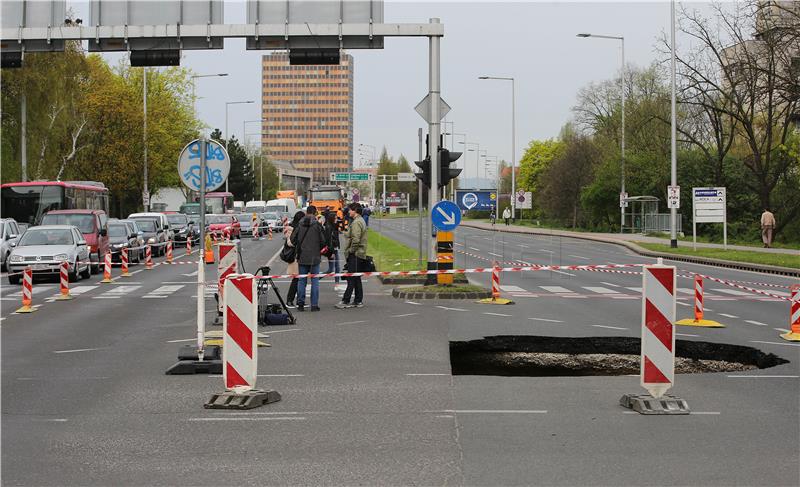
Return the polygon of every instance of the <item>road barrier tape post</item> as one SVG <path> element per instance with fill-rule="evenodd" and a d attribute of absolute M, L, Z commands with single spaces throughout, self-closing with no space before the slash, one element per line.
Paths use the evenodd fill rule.
<path fill-rule="evenodd" d="M 800 341 L 800 285 L 792 285 L 790 289 L 791 300 L 790 309 L 790 331 L 784 334 L 780 335 L 783 339 L 790 341 Z"/>
<path fill-rule="evenodd" d="M 173 260 L 173 244 L 171 240 L 170 240 L 166 242 L 166 263 L 168 264 L 172 264 Z"/>
<path fill-rule="evenodd" d="M 188 237 L 187 235 L 186 246 L 186 254 L 187 256 L 192 254 L 192 238 L 190 234 Z"/>
<path fill-rule="evenodd" d="M 111 277 L 112 261 L 112 256 L 109 250 L 105 255 L 104 264 L 103 279 L 99 282 L 104 283 L 114 283 Z"/>
<path fill-rule="evenodd" d="M 719 328 L 726 326 L 716 321 L 704 319 L 704 308 L 703 304 L 704 294 L 704 287 L 703 276 L 696 273 L 694 277 L 695 295 L 694 319 L 689 318 L 680 320 L 675 323 L 677 325 L 701 327 L 710 327 Z"/>
<path fill-rule="evenodd" d="M 231 274 L 224 282 L 224 293 L 223 362 L 223 379 L 225 392 L 213 395 L 204 407 L 208 409 L 250 409 L 281 400 L 281 396 L 277 391 L 255 389 L 257 376 L 258 350 L 257 342 L 258 332 L 257 314 L 258 300 L 256 285 L 257 280 L 252 274 Z"/>
<path fill-rule="evenodd" d="M 677 397 L 665 394 L 674 383 L 675 339 L 674 327 L 676 308 L 676 268 L 672 266 L 663 266 L 660 259 L 657 265 L 646 265 L 643 269 L 643 293 L 641 336 L 641 362 L 640 383 L 650 394 L 625 394 L 619 403 L 642 414 L 689 414 L 689 408 L 685 401 Z"/>
<path fill-rule="evenodd" d="M 60 268 L 60 294 L 55 300 L 70 300 L 74 297 L 70 294 L 69 287 L 69 263 L 66 261 L 62 261 Z M 76 267 L 75 271 L 77 275 L 78 270 L 77 267 L 78 263 L 76 260 Z"/>
<path fill-rule="evenodd" d="M 269 227 L 268 225 L 268 231 L 267 229 L 268 235 L 268 240 L 273 240 L 273 232 L 272 227 Z"/>
<path fill-rule="evenodd" d="M 253 218 L 252 225 L 252 239 L 255 240 L 260 240 L 259 229 L 259 222 L 258 218 Z"/>
<path fill-rule="evenodd" d="M 129 271 L 128 248 L 121 248 L 121 267 L 122 271 L 121 273 L 121 277 L 130 277 L 131 275 Z"/>
<path fill-rule="evenodd" d="M 152 259 L 152 248 L 150 244 L 146 244 L 146 259 L 145 266 L 147 270 L 151 270 L 154 266 Z"/>
<path fill-rule="evenodd" d="M 502 305 L 513 304 L 513 301 L 509 299 L 501 297 L 500 282 L 500 277 L 501 269 L 498 262 L 494 260 L 492 268 L 492 297 L 479 300 L 478 303 L 487 304 L 495 304 Z"/>
<path fill-rule="evenodd" d="M 36 311 L 37 309 L 32 306 L 32 276 L 32 268 L 29 266 L 23 270 L 22 289 L 22 307 L 16 310 L 16 313 L 31 313 Z"/>
<path fill-rule="evenodd" d="M 218 248 L 219 252 L 218 273 L 218 314 L 214 322 L 216 325 L 222 324 L 220 318 L 223 314 L 224 309 L 223 305 L 224 299 L 224 280 L 230 275 L 238 272 L 238 249 L 236 245 L 232 243 L 221 243 Z"/>
<path fill-rule="evenodd" d="M 205 264 L 213 264 L 215 259 L 214 258 L 214 253 L 212 240 L 212 236 L 206 233 L 204 245 L 205 246 L 204 251 L 204 260 Z M 216 240 L 216 237 L 213 238 Z"/>

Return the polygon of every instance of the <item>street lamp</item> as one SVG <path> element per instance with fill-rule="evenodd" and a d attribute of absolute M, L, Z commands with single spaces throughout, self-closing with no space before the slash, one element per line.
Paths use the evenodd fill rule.
<path fill-rule="evenodd" d="M 252 135 L 259 135 L 259 153 L 260 175 L 260 193 L 260 200 L 264 201 L 263 200 L 263 143 L 262 139 L 263 135 L 263 126 L 262 129 L 258 134 L 249 134 Z M 264 118 L 259 119 L 243 121 L 243 132 L 245 139 L 248 134 L 246 132 L 246 124 L 251 123 L 261 123 L 268 120 Z M 254 160 L 251 166 L 254 173 Z"/>
<path fill-rule="evenodd" d="M 226 153 L 228 150 L 228 141 L 230 137 L 228 130 L 228 109 L 230 105 L 239 104 L 252 104 L 256 102 L 250 100 L 246 101 L 241 101 L 225 102 L 225 143 Z M 228 192 L 228 179 L 226 179 L 225 184 L 225 191 Z"/>
<path fill-rule="evenodd" d="M 192 87 L 193 109 L 195 117 L 197 119 L 196 94 L 196 83 L 193 81 L 198 78 L 215 77 L 224 77 L 228 76 L 228 73 L 218 73 L 214 74 L 193 75 L 189 77 L 192 81 Z"/>
<path fill-rule="evenodd" d="M 515 175 L 516 160 L 515 153 L 515 77 L 480 76 L 479 79 L 484 80 L 495 80 L 510 81 L 512 89 L 512 98 L 511 102 L 512 106 L 511 115 L 511 173 L 512 180 L 511 197 L 512 214 L 513 218 L 516 218 L 516 199 L 514 195 L 516 190 Z"/>
<path fill-rule="evenodd" d="M 621 192 L 620 210 L 621 216 L 620 234 L 623 232 L 625 217 L 625 207 L 621 197 L 625 192 L 625 125 L 625 107 L 626 103 L 625 82 L 625 47 L 624 36 L 616 36 L 600 35 L 585 33 L 579 33 L 576 37 L 586 38 L 590 37 L 604 39 L 619 40 L 621 43 Z"/>
<path fill-rule="evenodd" d="M 465 146 L 465 150 L 468 151 L 473 151 L 475 150 L 468 149 L 467 145 L 468 146 L 472 145 L 477 147 L 478 151 L 480 150 L 480 144 L 478 143 L 471 142 L 467 142 L 465 138 L 465 141 L 459 143 Z M 477 153 L 476 154 L 476 181 L 478 177 L 479 179 L 479 165 Z M 466 156 L 465 158 L 465 171 L 466 169 Z"/>
<path fill-rule="evenodd" d="M 495 215 L 497 215 L 499 211 L 500 177 L 499 156 L 485 156 L 485 160 L 491 158 L 494 160 L 495 174 L 494 173 L 495 179 L 496 194 L 495 201 Z"/>

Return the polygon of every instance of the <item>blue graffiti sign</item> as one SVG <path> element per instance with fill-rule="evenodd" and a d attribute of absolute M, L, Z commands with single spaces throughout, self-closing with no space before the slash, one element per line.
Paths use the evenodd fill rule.
<path fill-rule="evenodd" d="M 217 142 L 209 139 L 206 144 L 206 161 L 205 192 L 214 191 L 223 185 L 228 176 L 230 168 L 230 160 L 224 147 Z M 179 175 L 183 184 L 193 191 L 199 191 L 202 179 L 200 165 L 201 156 L 199 140 L 193 140 L 183 149 L 179 157 L 178 168 Z"/>

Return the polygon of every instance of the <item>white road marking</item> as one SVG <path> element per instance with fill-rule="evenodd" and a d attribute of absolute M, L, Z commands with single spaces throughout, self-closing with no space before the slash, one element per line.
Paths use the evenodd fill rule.
<path fill-rule="evenodd" d="M 626 330 L 629 328 L 618 327 L 602 325 L 590 325 L 593 327 L 603 328 L 617 330 Z"/>
<path fill-rule="evenodd" d="M 53 353 L 59 354 L 80 352 L 91 351 L 103 350 L 105 348 L 88 348 L 84 349 L 78 349 L 66 350 L 54 351 Z"/>
<path fill-rule="evenodd" d="M 508 292 L 527 292 L 526 290 L 518 286 L 510 285 L 500 285 L 500 289 L 503 291 Z"/>
<path fill-rule="evenodd" d="M 33 419 L 33 421 L 38 422 L 66 422 L 69 420 L 65 418 L 53 418 L 51 419 Z"/>
<path fill-rule="evenodd" d="M 740 318 L 737 316 L 724 313 L 719 313 L 718 312 L 719 316 L 721 316 L 729 318 L 735 318 L 733 319 Z"/>
<path fill-rule="evenodd" d="M 639 293 L 643 292 L 642 291 L 642 288 L 640 287 L 626 287 L 626 289 Z M 609 283 L 605 283 L 603 284 L 607 284 Z"/>
<path fill-rule="evenodd" d="M 590 258 L 576 255 L 568 254 L 568 257 L 571 257 L 583 260 L 591 260 Z"/>
<path fill-rule="evenodd" d="M 559 320 L 552 319 L 540 318 L 529 317 L 528 319 L 530 320 L 546 322 L 559 323 L 563 323 L 563 321 Z"/>
<path fill-rule="evenodd" d="M 676 301 L 676 304 L 687 307 L 693 306 L 691 304 L 678 301 Z"/>
<path fill-rule="evenodd" d="M 122 296 L 114 295 L 110 295 L 112 296 L 97 296 L 91 298 L 93 299 L 121 299 Z"/>
<path fill-rule="evenodd" d="M 458 308 L 453 308 L 437 305 L 439 306 L 435 306 L 438 308 L 450 311 L 460 311 L 465 312 L 469 310 Z"/>
<path fill-rule="evenodd" d="M 562 293 L 575 294 L 571 290 L 558 286 L 539 286 L 540 288 L 552 293 Z"/>
<path fill-rule="evenodd" d="M 556 273 L 573 277 L 575 277 L 575 274 L 558 270 L 552 269 L 551 268 L 551 272 L 555 272 Z"/>
<path fill-rule="evenodd" d="M 620 288 L 618 287 L 623 287 L 616 284 L 605 282 L 601 282 L 601 283 L 607 285 L 605 286 Z"/>
<path fill-rule="evenodd" d="M 775 342 L 763 341 L 749 341 L 752 343 L 770 344 L 773 345 L 783 345 L 787 346 L 800 347 L 800 343 Z"/>
<path fill-rule="evenodd" d="M 196 276 L 198 272 L 197 270 L 196 270 L 191 273 L 183 274 L 182 274 L 183 276 L 190 277 Z"/>
<path fill-rule="evenodd" d="M 619 294 L 618 292 L 607 288 L 601 287 L 596 287 L 590 286 L 588 287 L 584 286 L 583 289 L 600 294 Z"/>
<path fill-rule="evenodd" d="M 539 249 L 539 251 L 549 253 L 553 253 L 555 252 L 550 250 L 544 249 Z"/>
<path fill-rule="evenodd" d="M 450 376 L 450 374 L 444 373 L 407 373 L 406 376 Z"/>
<path fill-rule="evenodd" d="M 773 328 L 774 330 L 786 333 L 789 333 L 790 331 L 791 330 L 780 328 Z"/>
<path fill-rule="evenodd" d="M 420 303 L 411 301 L 405 301 L 406 304 L 417 305 L 419 306 L 423 304 Z"/>
<path fill-rule="evenodd" d="M 357 324 L 364 323 L 367 321 L 363 320 L 357 320 L 359 321 L 354 321 L 338 323 L 335 325 L 344 325 Z"/>
<path fill-rule="evenodd" d="M 800 378 L 800 376 L 796 375 L 728 375 L 727 378 Z"/>
<path fill-rule="evenodd" d="M 200 418 L 189 418 L 188 421 L 274 421 L 287 420 L 302 421 L 306 419 L 305 417 L 291 416 L 293 417 L 222 417 Z"/>
<path fill-rule="evenodd" d="M 190 338 L 189 339 L 185 339 L 169 340 L 165 342 L 167 343 L 177 343 L 194 341 L 197 339 L 195 338 Z"/>
<path fill-rule="evenodd" d="M 388 316 L 391 318 L 400 318 L 404 317 L 413 316 L 417 315 L 419 313 L 405 313 L 407 314 L 394 315 Z"/>
<path fill-rule="evenodd" d="M 469 414 L 546 414 L 548 410 L 441 410 L 439 411 L 427 411 L 425 412 L 444 413 Z"/>
<path fill-rule="evenodd" d="M 481 249 L 473 247 L 469 247 L 470 250 L 477 251 L 481 251 Z"/>
<path fill-rule="evenodd" d="M 165 285 L 155 289 L 151 291 L 146 295 L 142 296 L 142 298 L 165 298 L 186 286 L 183 284 L 179 285 Z"/>
<path fill-rule="evenodd" d="M 714 288 L 716 289 L 711 289 L 711 291 L 718 293 L 722 293 L 731 295 L 736 296 L 750 296 L 752 293 L 742 291 L 733 289 Z"/>
<path fill-rule="evenodd" d="M 488 254 L 496 257 L 501 257 L 502 259 L 503 255 L 491 252 L 487 252 Z"/>
<path fill-rule="evenodd" d="M 699 335 L 689 334 L 680 333 L 676 333 L 676 336 L 693 337 L 699 337 Z"/>
<path fill-rule="evenodd" d="M 772 289 L 760 289 L 761 291 L 766 292 L 777 295 L 786 297 L 790 297 L 790 293 L 782 291 L 780 291 Z"/>
<path fill-rule="evenodd" d="M 511 317 L 514 315 L 503 314 L 501 313 L 485 312 L 482 314 L 487 315 L 502 317 Z"/>
<path fill-rule="evenodd" d="M 681 287 L 679 287 L 677 288 L 679 292 L 686 294 L 694 295 L 694 289 Z"/>
<path fill-rule="evenodd" d="M 97 288 L 100 286 L 96 285 L 78 285 L 80 286 L 75 286 L 71 288 L 70 289 L 70 294 L 73 295 L 77 295 L 82 294 Z"/>
<path fill-rule="evenodd" d="M 758 321 L 750 320 L 743 320 L 747 323 L 759 326 L 769 326 L 766 324 Z"/>

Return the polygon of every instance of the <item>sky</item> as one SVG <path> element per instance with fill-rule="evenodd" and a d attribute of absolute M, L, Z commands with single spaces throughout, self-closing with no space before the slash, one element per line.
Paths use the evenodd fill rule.
<path fill-rule="evenodd" d="M 575 37 L 581 32 L 625 37 L 627 65 L 646 66 L 660 58 L 655 48 L 659 36 L 670 29 L 670 2 L 496 2 L 385 2 L 385 23 L 427 23 L 429 18 L 438 17 L 446 28 L 441 45 L 441 91 L 443 99 L 453 108 L 447 117 L 447 131 L 465 135 L 468 146 L 504 160 L 511 160 L 511 87 L 509 82 L 478 80 L 481 75 L 512 77 L 516 79 L 516 157 L 518 161 L 530 140 L 556 137 L 564 123 L 569 122 L 578 90 L 590 83 L 614 77 L 620 70 L 620 41 Z M 417 129 L 427 125 L 413 109 L 428 91 L 428 40 L 424 38 L 387 38 L 383 50 L 349 50 L 354 57 L 354 162 L 357 167 L 372 156 L 372 145 L 379 152 L 384 145 L 392 156 L 403 154 L 411 161 L 417 159 L 418 146 Z M 199 74 L 228 73 L 227 77 L 197 79 L 198 115 L 207 125 L 224 130 L 226 101 L 256 100 L 255 104 L 229 106 L 229 132 L 242 140 L 243 121 L 260 119 L 260 56 L 268 52 L 244 50 L 244 39 L 228 39 L 223 50 L 185 51 L 180 64 Z M 225 5 L 225 23 L 245 23 L 245 2 L 228 0 Z M 461 168 L 466 161 L 466 177 L 483 176 L 484 165 L 476 161 L 476 152 L 467 152 L 456 164 Z M 87 2 L 68 2 L 80 18 L 89 19 Z M 463 135 L 449 136 L 445 146 L 463 151 Z M 259 124 L 247 124 L 247 133 L 257 133 Z M 115 62 L 125 54 L 107 54 L 109 61 Z M 249 135 L 248 140 L 256 144 L 257 135 Z"/>

